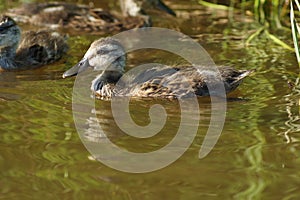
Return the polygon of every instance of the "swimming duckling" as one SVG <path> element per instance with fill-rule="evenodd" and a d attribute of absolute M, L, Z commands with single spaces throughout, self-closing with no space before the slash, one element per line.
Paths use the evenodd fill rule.
<path fill-rule="evenodd" d="M 124 16 L 130 16 L 134 17 L 145 14 L 147 9 L 158 9 L 167 13 L 171 15 L 176 16 L 176 13 L 166 5 L 160 0 L 120 0 L 120 4 L 123 15 Z"/>
<path fill-rule="evenodd" d="M 160 0 L 120 0 L 121 7 L 123 16 L 113 14 L 100 8 L 92 8 L 86 5 L 73 4 L 69 3 L 61 2 L 35 3 L 24 4 L 21 7 L 9 10 L 6 14 L 12 17 L 17 21 L 24 23 L 28 23 L 40 26 L 45 26 L 53 28 L 57 28 L 61 27 L 67 30 L 72 29 L 78 31 L 84 31 L 96 33 L 108 33 L 127 30 L 140 27 L 151 26 L 151 21 L 148 15 L 146 14 L 145 9 L 158 8 L 172 15 L 176 14 Z"/>
<path fill-rule="evenodd" d="M 36 32 L 30 31 L 26 32 L 22 35 L 22 39 L 20 42 L 21 35 L 21 31 L 20 29 L 13 19 L 7 16 L 0 16 L 0 71 L 19 70 L 31 69 L 47 64 L 51 63 L 61 58 L 63 54 L 67 51 L 68 47 L 66 43 L 66 38 L 62 36 L 55 32 L 40 31 Z"/>
<path fill-rule="evenodd" d="M 208 82 L 212 85 L 216 85 L 218 83 L 224 83 L 225 93 L 229 93 L 238 87 L 242 80 L 252 72 L 251 70 L 236 70 L 230 67 L 219 67 L 220 77 L 215 72 L 207 68 L 199 69 L 192 66 L 173 67 L 165 66 L 155 66 L 147 69 L 135 77 L 131 78 L 128 84 L 124 87 L 118 81 L 122 79 L 126 62 L 126 58 L 124 49 L 119 41 L 110 37 L 107 37 L 93 42 L 81 61 L 63 74 L 63 78 L 75 75 L 90 67 L 95 71 L 105 68 L 97 78 L 92 81 L 91 89 L 98 97 L 107 99 L 113 96 L 125 96 L 148 97 L 179 98 L 186 97 L 190 97 L 195 94 L 199 96 L 217 95 L 215 91 L 209 91 L 207 84 Z M 109 66 L 105 69 L 106 64 Z M 116 85 L 117 81 L 119 85 Z"/>

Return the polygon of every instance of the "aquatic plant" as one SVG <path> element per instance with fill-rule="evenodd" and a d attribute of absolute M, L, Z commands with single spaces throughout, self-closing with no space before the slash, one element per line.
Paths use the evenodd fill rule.
<path fill-rule="evenodd" d="M 279 30 L 290 31 L 287 15 L 289 11 L 288 7 L 289 3 L 289 0 L 240 0 L 242 1 L 229 0 L 226 5 L 221 5 L 214 1 L 213 3 L 201 0 L 198 0 L 199 4 L 210 7 L 215 9 L 219 9 L 228 10 L 228 12 L 233 12 L 231 11 L 237 10 L 244 13 L 250 13 L 253 17 L 259 24 L 256 31 L 249 35 L 245 43 L 245 46 L 249 46 L 252 41 L 259 36 L 263 35 L 277 44 L 290 51 L 294 51 L 294 48 L 293 48 L 280 39 L 277 35 L 272 33 L 273 32 Z"/>
<path fill-rule="evenodd" d="M 300 50 L 299 46 L 298 37 L 300 34 L 300 28 L 295 17 L 294 6 L 294 4 L 292 0 L 290 3 L 290 18 L 291 22 L 292 36 L 294 44 L 295 52 L 299 66 L 300 66 Z M 296 7 L 297 7 L 300 12 L 300 6 L 298 0 L 295 0 Z"/>

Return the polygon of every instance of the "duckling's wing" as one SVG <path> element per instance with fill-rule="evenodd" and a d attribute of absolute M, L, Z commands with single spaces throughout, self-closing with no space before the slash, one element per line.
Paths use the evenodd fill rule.
<path fill-rule="evenodd" d="M 6 15 L 8 15 L 15 19 L 14 20 L 18 22 L 29 23 L 41 26 L 50 26 L 55 27 L 64 25 L 68 23 L 72 17 L 77 16 L 87 15 L 90 8 L 88 6 L 68 3 L 62 2 L 48 2 L 46 3 L 26 3 L 19 7 L 11 9 L 6 12 Z"/>
<path fill-rule="evenodd" d="M 127 83 L 129 83 L 126 88 L 120 88 L 116 87 L 117 95 L 123 96 L 124 95 L 130 96 L 153 97 L 178 98 L 186 97 L 190 97 L 198 93 L 199 88 L 207 88 L 203 80 L 203 77 L 199 75 L 194 67 L 183 67 L 185 68 L 177 67 L 167 67 L 158 66 L 146 70 L 142 72 L 137 76 L 129 80 L 127 78 Z M 200 95 L 207 95 L 206 93 L 202 92 Z M 120 80 L 122 81 L 124 77 Z"/>
<path fill-rule="evenodd" d="M 11 16 L 15 21 L 24 23 L 28 23 L 33 24 L 39 26 L 44 26 L 53 28 L 57 28 L 62 27 L 67 29 L 71 28 L 75 30 L 101 33 L 119 31 L 126 30 L 137 27 L 141 27 L 140 22 L 133 19 L 129 20 L 121 20 L 121 17 L 118 17 L 100 8 L 91 8 L 86 5 L 70 3 L 62 2 L 49 2 L 47 3 L 33 3 L 23 4 L 21 7 L 12 9 L 7 12 L 6 11 L 6 15 Z"/>
<path fill-rule="evenodd" d="M 25 32 L 23 36 L 18 49 L 17 50 L 16 62 L 22 62 L 24 66 L 24 61 L 28 65 L 33 66 L 33 67 L 51 63 L 61 58 L 64 53 L 68 50 L 68 46 L 66 42 L 66 37 L 62 36 L 55 32 L 51 32 L 43 31 L 35 32 L 31 31 L 29 32 Z"/>
<path fill-rule="evenodd" d="M 235 89 L 240 83 L 242 79 L 249 75 L 253 71 L 238 70 L 228 67 L 223 67 L 219 69 L 220 74 L 206 67 L 200 68 L 191 66 L 169 67 L 163 67 L 159 66 L 144 71 L 130 81 L 129 87 L 120 90 L 122 95 L 149 97 L 156 97 L 179 98 L 191 97 L 195 95 L 201 96 L 218 95 L 220 84 L 224 84 L 226 94 L 227 93 Z M 210 88 L 207 87 L 209 83 Z"/>
<path fill-rule="evenodd" d="M 140 71 L 134 71 L 133 75 L 130 72 L 121 77 L 120 81 L 118 83 L 115 88 L 115 92 L 117 96 L 132 96 L 147 97 L 156 96 L 165 97 L 171 95 L 169 89 L 163 84 L 163 80 L 166 76 L 171 75 L 177 71 L 169 67 L 156 66 L 147 69 L 143 69 Z"/>

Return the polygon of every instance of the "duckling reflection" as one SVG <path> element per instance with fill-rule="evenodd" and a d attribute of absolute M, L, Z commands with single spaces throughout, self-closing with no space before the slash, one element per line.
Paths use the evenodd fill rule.
<path fill-rule="evenodd" d="M 238 70 L 224 66 L 219 68 L 220 76 L 215 72 L 206 67 L 201 70 L 191 66 L 180 66 L 176 67 L 162 66 L 155 66 L 144 71 L 137 76 L 132 78 L 129 82 L 130 87 L 116 88 L 116 83 L 120 80 L 124 73 L 126 62 L 126 58 L 124 49 L 120 42 L 110 37 L 106 37 L 93 42 L 81 61 L 63 74 L 63 78 L 75 75 L 90 67 L 94 70 L 99 71 L 105 68 L 97 78 L 93 80 L 91 89 L 98 98 L 109 98 L 113 96 L 125 96 L 148 97 L 179 98 L 186 97 L 190 97 L 195 94 L 199 96 L 218 95 L 215 91 L 209 90 L 207 85 L 208 81 L 212 86 L 223 82 L 226 93 L 229 93 L 238 87 L 244 78 L 248 76 L 253 71 L 249 70 Z"/>
<path fill-rule="evenodd" d="M 146 132 L 151 133 L 155 132 L 154 126 L 162 127 L 156 133 L 163 134 L 166 138 L 173 137 L 177 130 L 181 120 L 182 116 L 180 104 L 178 100 L 172 100 L 160 98 L 161 99 L 132 99 L 127 107 L 123 107 L 124 98 L 118 98 L 117 101 L 123 111 L 128 109 L 129 112 L 134 124 L 130 124 L 126 123 L 126 128 L 131 127 L 140 126 L 141 129 L 143 127 L 149 131 L 140 132 L 140 136 Z M 87 141 L 99 143 L 106 142 L 110 140 L 118 143 L 119 141 L 124 139 L 132 142 L 132 138 L 128 137 L 128 129 L 123 129 L 116 123 L 117 119 L 112 110 L 111 102 L 107 101 L 101 101 L 92 110 L 90 106 L 83 103 L 76 104 L 76 111 L 78 107 L 79 116 L 85 116 L 85 123 L 81 126 L 80 131 L 81 136 L 87 140 Z M 198 126 L 198 123 L 194 123 L 199 114 L 193 106 L 193 101 L 190 99 L 184 99 L 182 104 L 190 106 L 182 106 L 188 110 L 184 110 L 188 115 L 188 120 L 181 124 L 187 127 L 193 127 Z M 199 104 L 201 107 L 201 125 L 207 127 L 210 121 L 211 106 L 209 101 L 204 97 Z M 166 121 L 161 120 L 153 121 L 149 115 L 149 110 L 152 106 L 157 104 L 162 105 L 167 113 L 161 113 L 161 117 L 166 119 Z M 145 148 L 148 144 L 144 141 L 143 145 L 139 144 L 140 148 Z M 164 143 L 160 139 L 154 143 L 156 144 Z M 135 144 L 133 148 L 138 148 Z M 186 132 L 189 128 L 185 128 Z"/>
<path fill-rule="evenodd" d="M 151 26 L 151 18 L 146 14 L 145 10 L 153 9 L 159 9 L 172 15 L 176 14 L 160 0 L 120 0 L 121 7 L 123 16 L 106 11 L 100 8 L 92 8 L 86 5 L 73 4 L 69 3 L 61 2 L 35 3 L 25 4 L 22 7 L 9 10 L 6 14 L 23 23 L 28 23 L 40 26 L 45 26 L 55 28 L 63 27 L 67 30 L 72 29 L 78 31 L 85 31 L 97 33 L 108 33 L 116 31 L 121 31 L 139 27 Z"/>
<path fill-rule="evenodd" d="M 38 32 L 29 31 L 24 33 L 21 41 L 20 42 L 21 35 L 21 31 L 20 29 L 13 19 L 7 16 L 0 16 L 0 70 L 20 70 L 31 69 L 39 67 L 43 65 L 51 63 L 61 58 L 63 54 L 67 51 L 68 47 L 66 43 L 66 38 L 62 36 L 55 32 L 40 31 Z"/>

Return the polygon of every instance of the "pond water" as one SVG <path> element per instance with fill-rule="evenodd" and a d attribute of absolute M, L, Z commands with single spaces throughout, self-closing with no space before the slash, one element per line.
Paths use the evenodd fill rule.
<path fill-rule="evenodd" d="M 206 8 L 198 5 L 196 1 L 165 1 L 177 14 L 178 18 L 152 13 L 154 26 L 166 27 L 183 32 L 199 42 L 208 52 L 217 64 L 234 66 L 239 69 L 256 69 L 255 74 L 244 81 L 237 90 L 229 95 L 227 107 L 225 124 L 220 137 L 211 152 L 203 159 L 198 158 L 199 150 L 202 144 L 209 125 L 211 114 L 210 98 L 198 98 L 201 117 L 196 137 L 190 147 L 177 161 L 162 169 L 150 173 L 134 174 L 122 172 L 110 168 L 94 159 L 84 146 L 75 128 L 72 110 L 72 94 L 75 78 L 61 79 L 62 73 L 76 63 L 83 55 L 91 42 L 101 36 L 83 34 L 79 36 L 70 34 L 69 43 L 71 48 L 67 55 L 57 63 L 34 70 L 18 72 L 1 72 L 0 77 L 0 198 L 5 199 L 78 199 L 215 199 L 297 199 L 300 195 L 299 186 L 300 182 L 299 111 L 299 91 L 297 87 L 298 67 L 294 53 L 279 46 L 262 36 L 252 42 L 248 47 L 244 46 L 246 38 L 258 28 L 249 16 Z M 148 100 L 132 100 L 129 107 L 132 118 L 138 125 L 145 126 L 150 122 L 148 111 L 151 105 L 158 104 L 164 106 L 168 115 L 166 125 L 160 133 L 149 139 L 137 139 L 124 134 L 117 126 L 112 115 L 110 101 L 96 100 L 96 119 L 92 117 L 86 125 L 88 131 L 86 135 L 89 140 L 100 143 L 103 138 L 93 132 L 93 125 L 99 122 L 108 138 L 121 148 L 138 153 L 158 150 L 172 140 L 178 130 L 181 112 L 177 101 Z M 166 53 L 151 51 L 134 52 L 129 57 L 128 66 L 133 67 L 142 62 L 162 62 L 175 64 L 180 61 Z M 95 4 L 110 9 L 116 9 L 117 5 L 111 3 L 107 0 Z M 282 39 L 291 44 L 290 32 L 280 33 Z M 3 1 L 3 9 L 17 5 Z M 289 88 L 289 81 L 297 83 L 295 88 Z M 22 25 L 23 30 L 33 28 Z M 198 125 L 186 123 L 191 126 Z"/>

